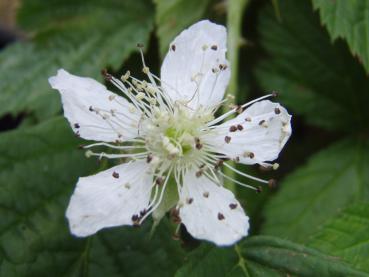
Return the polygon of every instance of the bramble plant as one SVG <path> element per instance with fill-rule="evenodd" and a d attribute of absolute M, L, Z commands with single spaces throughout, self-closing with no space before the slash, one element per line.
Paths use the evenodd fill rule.
<path fill-rule="evenodd" d="M 0 231 L 0 276 L 360 276 L 369 276 L 369 145 L 368 141 L 369 95 L 369 0 L 308 0 L 304 1 L 288 0 L 162 0 L 108 1 L 56 0 L 0 0 L 0 40 L 9 43 L 0 49 L 0 166 Z"/>

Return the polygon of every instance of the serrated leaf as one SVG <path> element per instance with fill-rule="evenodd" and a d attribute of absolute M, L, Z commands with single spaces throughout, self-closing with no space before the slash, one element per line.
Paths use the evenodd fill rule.
<path fill-rule="evenodd" d="M 327 28 L 332 39 L 342 38 L 346 40 L 353 55 L 357 56 L 359 60 L 363 65 L 369 74 L 369 1 L 364 0 L 350 0 L 352 1 L 342 0 L 329 1 L 323 0 L 312 0 L 315 9 L 319 9 L 320 17 L 322 22 Z"/>
<path fill-rule="evenodd" d="M 300 242 L 306 241 L 326 220 L 335 215 L 354 201 L 369 200 L 369 171 L 365 169 L 369 168 L 369 142 L 353 139 L 349 139 L 340 142 L 312 156 L 307 164 L 288 176 L 285 180 L 281 182 L 281 187 L 275 196 L 270 199 L 266 206 L 264 211 L 265 223 L 262 227 L 262 234 L 275 235 Z"/>
<path fill-rule="evenodd" d="M 124 227 L 101 231 L 96 235 L 86 239 L 77 239 L 70 234 L 64 213 L 78 176 L 86 176 L 97 169 L 96 161 L 86 159 L 83 152 L 77 149 L 78 141 L 73 135 L 64 118 L 58 118 L 29 129 L 25 128 L 0 135 L 0 218 L 0 276 L 16 276 L 146 276 L 150 274 L 161 276 L 171 276 L 181 260 L 182 251 L 177 242 L 172 241 L 168 225 L 162 222 L 152 239 L 149 235 L 150 222 L 146 222 L 141 228 Z"/>
<path fill-rule="evenodd" d="M 331 255 L 340 256 L 347 262 L 354 265 L 358 269 L 365 271 L 369 273 L 369 203 L 361 203 L 349 207 L 337 217 L 331 220 L 326 224 L 314 235 L 309 243 L 310 246 L 330 254 Z"/>
<path fill-rule="evenodd" d="M 176 277 L 189 276 L 197 277 L 206 276 L 247 276 L 252 277 L 261 276 L 321 276 L 336 276 L 368 276 L 364 273 L 354 269 L 347 264 L 341 262 L 339 258 L 326 255 L 322 253 L 307 247 L 274 237 L 260 236 L 249 237 L 234 248 L 227 248 L 221 249 L 208 245 L 203 245 L 189 256 L 187 261 L 184 266 L 177 271 Z"/>
<path fill-rule="evenodd" d="M 0 106 L 0 116 L 9 113 L 16 114 L 22 112 L 35 113 L 37 119 L 42 120 L 61 111 L 60 100 L 58 94 L 52 91 L 47 81 L 48 77 L 54 75 L 57 69 L 62 67 L 78 75 L 102 79 L 99 74 L 101 69 L 109 66 L 117 69 L 123 62 L 135 49 L 138 42 L 146 43 L 153 25 L 152 5 L 147 1 L 142 0 L 134 1 L 117 1 L 113 0 L 103 1 L 70 1 L 54 0 L 50 1 L 34 0 L 27 0 L 22 3 L 18 16 L 19 23 L 26 28 L 31 39 L 27 42 L 19 42 L 10 46 L 0 54 L 0 102 L 8 104 Z"/>
<path fill-rule="evenodd" d="M 314 14 L 309 1 L 303 1 L 286 0 L 280 2 L 282 21 L 278 21 L 274 13 L 272 5 L 265 7 L 259 17 L 259 25 L 260 41 L 268 57 L 257 67 L 256 74 L 263 90 L 268 91 L 275 90 L 279 92 L 281 101 L 297 114 L 302 114 L 309 123 L 329 129 L 338 129 L 346 131 L 354 131 L 366 129 L 367 124 L 366 120 L 369 116 L 369 110 L 365 107 L 369 100 L 369 79 L 362 67 L 354 60 L 343 42 L 332 43 L 325 29 L 321 27 L 318 16 Z"/>
<path fill-rule="evenodd" d="M 184 29 L 188 27 L 193 23 L 201 19 L 204 15 L 209 4 L 212 0 L 154 0 L 156 7 L 156 14 L 155 19 L 157 26 L 157 35 L 159 39 L 160 53 L 163 58 L 169 48 L 169 44 L 174 38 L 177 35 Z"/>

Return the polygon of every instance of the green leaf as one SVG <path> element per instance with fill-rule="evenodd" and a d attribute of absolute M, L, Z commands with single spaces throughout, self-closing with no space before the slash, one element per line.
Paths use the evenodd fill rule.
<path fill-rule="evenodd" d="M 369 203 L 362 203 L 351 206 L 340 214 L 339 216 L 333 219 L 322 227 L 312 238 L 309 245 L 331 255 L 340 256 L 347 262 L 352 264 L 359 269 L 369 273 Z"/>
<path fill-rule="evenodd" d="M 322 23 L 326 26 L 332 39 L 342 38 L 346 40 L 353 55 L 357 56 L 359 60 L 363 65 L 369 74 L 369 12 L 368 14 L 369 6 L 369 1 L 364 0 L 350 0 L 352 1 L 342 0 L 329 1 L 323 0 L 312 0 L 314 8 L 319 10 Z"/>
<path fill-rule="evenodd" d="M 204 15 L 211 0 L 154 0 L 156 7 L 156 15 L 155 19 L 157 26 L 157 35 L 159 39 L 160 52 L 162 57 L 164 57 L 169 47 L 170 42 L 184 29 L 188 27 L 193 23 L 201 19 Z"/>
<path fill-rule="evenodd" d="M 136 48 L 137 42 L 146 43 L 153 26 L 152 7 L 148 1 L 141 0 L 133 1 L 117 1 L 113 0 L 103 1 L 94 0 L 90 1 L 54 0 L 49 1 L 35 0 L 23 1 L 18 16 L 19 23 L 27 29 L 31 41 L 15 43 L 0 53 L 0 102 L 8 105 L 0 105 L 0 116 L 7 113 L 16 114 L 21 112 L 34 113 L 39 121 L 59 112 L 61 108 L 59 96 L 49 87 L 48 78 L 56 73 L 57 69 L 62 67 L 74 74 L 102 79 L 100 75 L 100 70 L 108 66 L 118 69 L 122 63 Z"/>
<path fill-rule="evenodd" d="M 329 129 L 337 129 L 347 131 L 367 130 L 367 118 L 369 118 L 369 110 L 366 106 L 369 101 L 369 80 L 361 66 L 353 59 L 346 46 L 342 41 L 333 45 L 326 31 L 321 27 L 318 16 L 314 14 L 309 1 L 284 0 L 280 2 L 282 21 L 278 22 L 271 4 L 265 7 L 260 14 L 258 28 L 260 35 L 260 43 L 267 53 L 266 58 L 257 66 L 256 74 L 263 90 L 268 91 L 277 90 L 280 95 L 279 101 L 288 106 L 294 113 L 304 115 L 309 123 Z"/>
<path fill-rule="evenodd" d="M 172 240 L 168 225 L 163 223 L 158 228 L 154 236 L 150 239 L 149 232 L 151 224 L 148 220 L 141 228 L 124 227 L 101 231 L 96 235 L 86 239 L 77 239 L 70 234 L 64 214 L 70 197 L 78 177 L 90 174 L 97 169 L 95 160 L 85 158 L 83 151 L 77 149 L 78 141 L 72 133 L 64 118 L 56 118 L 29 129 L 25 128 L 0 135 L 0 238 L 0 276 L 146 276 L 150 274 L 161 276 L 172 276 L 181 260 L 182 249 Z"/>
<path fill-rule="evenodd" d="M 312 156 L 307 164 L 288 176 L 281 184 L 281 187 L 275 196 L 270 199 L 264 210 L 265 222 L 262 229 L 262 234 L 274 235 L 287 238 L 295 241 L 302 242 L 306 241 L 311 234 L 315 233 L 318 228 L 328 219 L 336 214 L 354 201 L 369 200 L 369 160 L 369 142 L 353 139 L 349 139 L 340 142 Z"/>
<path fill-rule="evenodd" d="M 322 253 L 307 247 L 274 237 L 260 236 L 249 237 L 234 248 L 218 248 L 208 245 L 203 245 L 189 256 L 184 266 L 177 271 L 176 277 L 189 276 L 193 277 L 208 276 L 247 276 L 251 277 L 262 276 L 321 276 L 319 277 L 328 276 L 368 276 L 363 272 L 357 271 L 348 265 L 342 262 L 336 257 L 328 256 Z"/>

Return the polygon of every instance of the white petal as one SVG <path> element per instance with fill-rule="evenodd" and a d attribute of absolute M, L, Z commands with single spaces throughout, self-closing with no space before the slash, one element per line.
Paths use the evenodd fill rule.
<path fill-rule="evenodd" d="M 225 27 L 212 23 L 208 19 L 197 23 L 180 33 L 170 45 L 169 50 L 165 58 L 161 68 L 161 73 L 162 85 L 165 91 L 174 101 L 178 100 L 182 102 L 191 101 L 187 104 L 192 108 L 195 108 L 201 105 L 207 107 L 216 105 L 222 99 L 230 78 L 230 70 L 225 56 L 227 35 Z M 218 65 L 227 65 L 226 69 L 220 70 Z M 213 74 L 213 69 L 219 72 Z"/>
<path fill-rule="evenodd" d="M 102 228 L 123 225 L 133 225 L 132 215 L 138 215 L 148 206 L 150 198 L 152 180 L 153 176 L 147 173 L 147 163 L 143 161 L 138 161 L 125 164 L 119 165 L 94 175 L 80 178 L 76 188 L 72 196 L 66 213 L 71 231 L 75 236 L 87 236 L 95 233 Z M 118 178 L 112 176 L 114 172 L 120 175 Z"/>
<path fill-rule="evenodd" d="M 118 140 L 123 140 L 133 138 L 137 136 L 139 120 L 141 114 L 137 111 L 133 113 L 129 111 L 129 104 L 127 100 L 107 90 L 106 87 L 95 80 L 90 78 L 80 77 L 71 74 L 60 68 L 56 76 L 50 77 L 49 82 L 52 88 L 59 90 L 62 97 L 62 101 L 64 110 L 64 114 L 70 123 L 75 133 L 85 139 L 110 142 Z"/>
<path fill-rule="evenodd" d="M 236 199 L 231 191 L 219 186 L 204 176 L 196 177 L 194 171 L 189 171 L 184 178 L 184 183 L 180 197 L 180 202 L 183 206 L 180 209 L 180 217 L 189 233 L 195 238 L 208 240 L 220 246 L 230 245 L 236 242 L 248 234 L 249 225 L 248 218 L 245 214 L 240 204 Z"/>
<path fill-rule="evenodd" d="M 255 103 L 235 118 L 220 125 L 214 129 L 215 135 L 208 135 L 202 139 L 209 144 L 218 152 L 224 154 L 233 159 L 238 158 L 241 163 L 252 164 L 275 160 L 291 135 L 291 115 L 279 104 L 266 100 Z M 242 131 L 238 130 L 234 132 L 230 132 L 230 127 L 240 125 L 242 125 Z M 224 142 L 227 135 L 231 138 L 229 143 Z"/>

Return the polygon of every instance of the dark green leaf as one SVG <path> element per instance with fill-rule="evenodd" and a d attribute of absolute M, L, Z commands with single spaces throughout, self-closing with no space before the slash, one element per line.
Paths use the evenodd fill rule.
<path fill-rule="evenodd" d="M 8 276 L 146 276 L 150 274 L 161 276 L 171 276 L 180 261 L 182 252 L 177 242 L 172 241 L 168 224 L 162 223 L 151 239 L 149 233 L 151 223 L 147 222 L 140 228 L 125 227 L 102 231 L 98 234 L 87 239 L 75 239 L 69 232 L 64 213 L 78 177 L 87 175 L 98 168 L 94 160 L 85 159 L 83 151 L 77 149 L 78 141 L 73 135 L 65 119 L 59 118 L 44 123 L 34 128 L 0 134 L 0 218 L 0 276 Z"/>
<path fill-rule="evenodd" d="M 156 14 L 157 34 L 159 38 L 160 52 L 163 58 L 169 48 L 169 44 L 174 38 L 177 35 L 184 29 L 190 26 L 190 25 L 203 17 L 209 4 L 212 0 L 154 0 L 157 9 Z"/>
<path fill-rule="evenodd" d="M 354 201 L 369 199 L 369 159 L 369 142 L 352 139 L 338 143 L 313 156 L 306 165 L 287 177 L 281 184 L 281 188 L 277 193 L 267 204 L 264 211 L 265 219 L 265 223 L 262 229 L 262 233 L 271 235 L 275 235 L 291 239 L 296 241 L 303 242 L 323 224 L 328 219 L 336 214 L 342 209 Z"/>
<path fill-rule="evenodd" d="M 365 0 L 357 0 L 353 1 L 341 0 L 330 1 L 322 0 L 312 0 L 314 8 L 319 10 L 322 23 L 326 26 L 332 39 L 342 38 L 346 40 L 353 55 L 357 56 L 360 61 L 363 65 L 369 74 L 369 1 Z"/>
<path fill-rule="evenodd" d="M 268 56 L 257 68 L 257 76 L 264 90 L 268 91 L 275 90 L 279 92 L 281 97 L 279 101 L 288 106 L 295 113 L 304 115 L 307 121 L 316 125 L 331 129 L 349 130 L 360 130 L 367 129 L 367 118 L 369 118 L 369 110 L 366 106 L 369 101 L 369 81 L 363 69 L 352 57 L 344 43 L 332 44 L 327 33 L 320 25 L 318 16 L 314 14 L 309 1 L 284 0 L 279 2 L 282 18 L 282 22 L 277 21 L 271 4 L 260 13 L 259 28 L 261 43 Z"/>
<path fill-rule="evenodd" d="M 0 116 L 9 113 L 15 114 L 22 111 L 35 112 L 38 119 L 44 119 L 60 111 L 61 107 L 59 96 L 50 87 L 47 81 L 50 76 L 55 74 L 57 69 L 62 67 L 74 74 L 99 78 L 101 69 L 110 66 L 117 69 L 122 63 L 135 49 L 138 42 L 146 43 L 153 24 L 152 7 L 148 1 L 141 0 L 133 1 L 117 1 L 113 0 L 103 1 L 70 1 L 53 0 L 49 1 L 35 0 L 23 2 L 19 15 L 19 21 L 22 26 L 26 27 L 31 40 L 14 44 L 0 54 L 0 102 L 8 104 L 0 106 Z"/>
<path fill-rule="evenodd" d="M 367 272 L 369 272 L 369 203 L 362 203 L 351 206 L 343 212 L 337 217 L 333 219 L 327 224 L 325 224 L 319 232 L 315 234 L 309 244 L 311 246 L 333 255 L 342 257 L 345 261 L 352 264 L 357 268 Z"/>
<path fill-rule="evenodd" d="M 227 248 L 221 249 L 208 245 L 203 245 L 189 256 L 186 264 L 176 272 L 176 277 L 189 276 L 193 277 L 208 276 L 247 276 L 252 277 L 261 276 L 321 276 L 319 277 L 328 276 L 368 276 L 362 272 L 356 270 L 341 261 L 336 257 L 328 256 L 315 250 L 284 240 L 278 238 L 263 236 L 255 236 L 247 239 L 233 248 Z"/>

